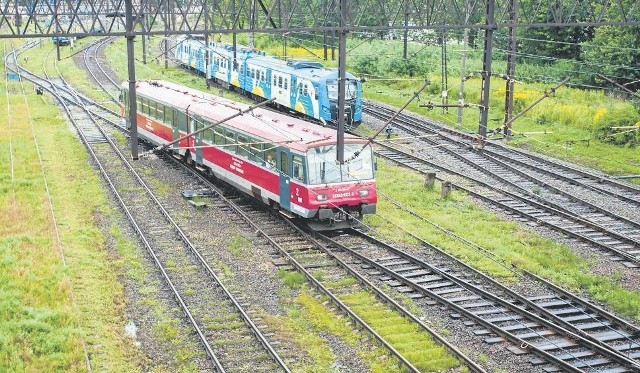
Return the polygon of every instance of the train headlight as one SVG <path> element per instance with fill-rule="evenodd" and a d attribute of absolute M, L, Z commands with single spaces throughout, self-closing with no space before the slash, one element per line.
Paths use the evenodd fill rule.
<path fill-rule="evenodd" d="M 325 194 L 317 194 L 316 196 L 316 200 L 319 201 L 326 201 L 327 199 L 327 195 Z"/>
<path fill-rule="evenodd" d="M 358 193 L 359 197 L 365 197 L 369 195 L 369 191 L 367 190 L 359 190 Z"/>

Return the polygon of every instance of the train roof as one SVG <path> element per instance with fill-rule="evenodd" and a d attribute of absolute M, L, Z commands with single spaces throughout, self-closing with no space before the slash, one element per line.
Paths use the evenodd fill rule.
<path fill-rule="evenodd" d="M 327 80 L 338 79 L 339 73 L 337 69 L 324 67 L 320 62 L 307 60 L 291 59 L 287 61 L 280 60 L 277 57 L 265 54 L 265 52 L 236 43 L 237 58 L 248 62 L 249 64 L 254 63 L 260 66 L 267 67 L 278 71 L 291 73 L 295 71 L 295 75 L 303 77 L 312 81 L 318 79 Z M 220 55 L 229 57 L 233 54 L 234 48 L 233 44 L 227 43 L 218 43 L 211 41 L 209 43 L 209 49 Z M 184 38 L 181 42 L 188 44 L 196 45 L 200 47 L 204 47 L 204 41 L 196 38 Z M 346 71 L 346 78 L 353 80 L 358 79 L 352 74 Z"/>
<path fill-rule="evenodd" d="M 337 144 L 337 131 L 333 128 L 328 128 L 300 119 L 262 108 L 256 108 L 250 112 L 226 121 L 225 125 L 273 143 L 287 144 L 287 147 L 303 152 L 313 147 Z M 136 82 L 136 93 L 166 104 L 183 109 L 188 109 L 189 112 L 214 121 L 221 121 L 251 106 L 167 81 L 151 80 Z M 366 139 L 347 134 L 345 134 L 345 143 L 364 143 Z M 128 90 L 128 82 L 124 82 L 121 87 Z"/>
<path fill-rule="evenodd" d="M 330 79 L 338 79 L 339 74 L 337 69 L 324 67 L 320 62 L 314 61 L 295 59 L 291 59 L 287 61 L 281 60 L 274 56 L 264 54 L 264 52 L 237 44 L 237 58 L 244 60 L 248 63 L 270 68 L 282 72 L 291 72 L 295 71 L 296 75 L 306 78 L 310 80 L 321 79 L 325 80 Z M 233 45 L 226 43 L 217 43 L 209 42 L 210 48 L 218 53 L 222 55 L 229 56 L 233 54 Z M 346 79 L 355 79 L 354 75 L 347 72 Z"/>

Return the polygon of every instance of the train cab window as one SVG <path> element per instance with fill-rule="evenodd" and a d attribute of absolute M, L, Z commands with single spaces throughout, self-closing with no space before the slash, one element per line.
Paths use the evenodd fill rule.
<path fill-rule="evenodd" d="M 289 175 L 289 162 L 288 155 L 286 152 L 282 151 L 280 153 L 280 162 L 278 166 L 279 171 L 287 175 Z"/>
<path fill-rule="evenodd" d="M 296 179 L 302 181 L 304 181 L 304 161 L 302 156 L 297 155 L 293 155 L 292 160 L 292 174 L 291 176 Z"/>
<path fill-rule="evenodd" d="M 248 158 L 249 156 L 249 145 L 247 145 L 249 141 L 248 140 L 246 136 L 244 136 L 238 135 L 237 140 L 238 144 L 237 149 L 237 154 L 244 157 Z"/>
<path fill-rule="evenodd" d="M 231 131 L 226 131 L 225 134 L 225 149 L 231 152 L 236 153 L 236 146 L 235 133 Z"/>

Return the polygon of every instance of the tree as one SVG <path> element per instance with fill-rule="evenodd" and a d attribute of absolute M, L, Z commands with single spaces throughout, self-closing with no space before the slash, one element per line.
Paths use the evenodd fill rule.
<path fill-rule="evenodd" d="M 584 57 L 586 61 L 590 62 L 594 67 L 594 71 L 602 74 L 634 91 L 640 90 L 640 46 L 640 27 L 624 27 L 606 26 L 597 29 L 592 43 L 585 47 Z"/>

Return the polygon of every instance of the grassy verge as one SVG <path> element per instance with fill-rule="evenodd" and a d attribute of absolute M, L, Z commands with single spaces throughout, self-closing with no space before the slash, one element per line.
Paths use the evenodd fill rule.
<path fill-rule="evenodd" d="M 60 118 L 58 108 L 42 101 L 42 96 L 28 95 L 29 105 L 25 104 L 17 83 L 10 83 L 9 90 L 19 94 L 1 95 L 0 158 L 0 189 L 0 258 L 0 371 L 82 371 L 86 369 L 82 343 L 86 342 L 93 370 L 102 371 L 130 371 L 138 369 L 132 342 L 124 336 L 123 293 L 113 268 L 100 230 L 95 221 L 105 213 L 106 198 L 98 180 L 87 161 L 87 154 L 68 129 L 66 121 Z M 60 234 L 60 246 L 66 259 L 67 267 L 61 262 L 40 164 L 31 129 L 32 123 L 35 129 Z M 72 292 L 78 306 L 73 306 L 70 297 Z"/>
<path fill-rule="evenodd" d="M 566 246 L 541 238 L 531 231 L 516 223 L 505 221 L 467 201 L 460 193 L 454 192 L 449 199 L 441 199 L 439 188 L 430 190 L 423 187 L 424 181 L 419 175 L 379 160 L 378 185 L 380 189 L 427 219 L 489 250 L 493 257 L 477 251 L 443 234 L 412 215 L 402 212 L 385 198 L 381 197 L 378 204 L 378 215 L 368 216 L 367 221 L 378 228 L 385 236 L 395 240 L 414 243 L 416 242 L 397 228 L 402 227 L 424 239 L 442 248 L 494 277 L 500 277 L 507 281 L 513 280 L 512 276 L 501 263 L 507 263 L 516 267 L 529 270 L 570 289 L 580 289 L 588 293 L 594 298 L 608 304 L 617 312 L 640 320 L 640 291 L 632 291 L 622 288 L 619 277 L 613 276 L 605 277 L 592 274 L 589 268 L 590 263 L 571 252 Z M 382 216 L 388 219 L 383 221 Z"/>

